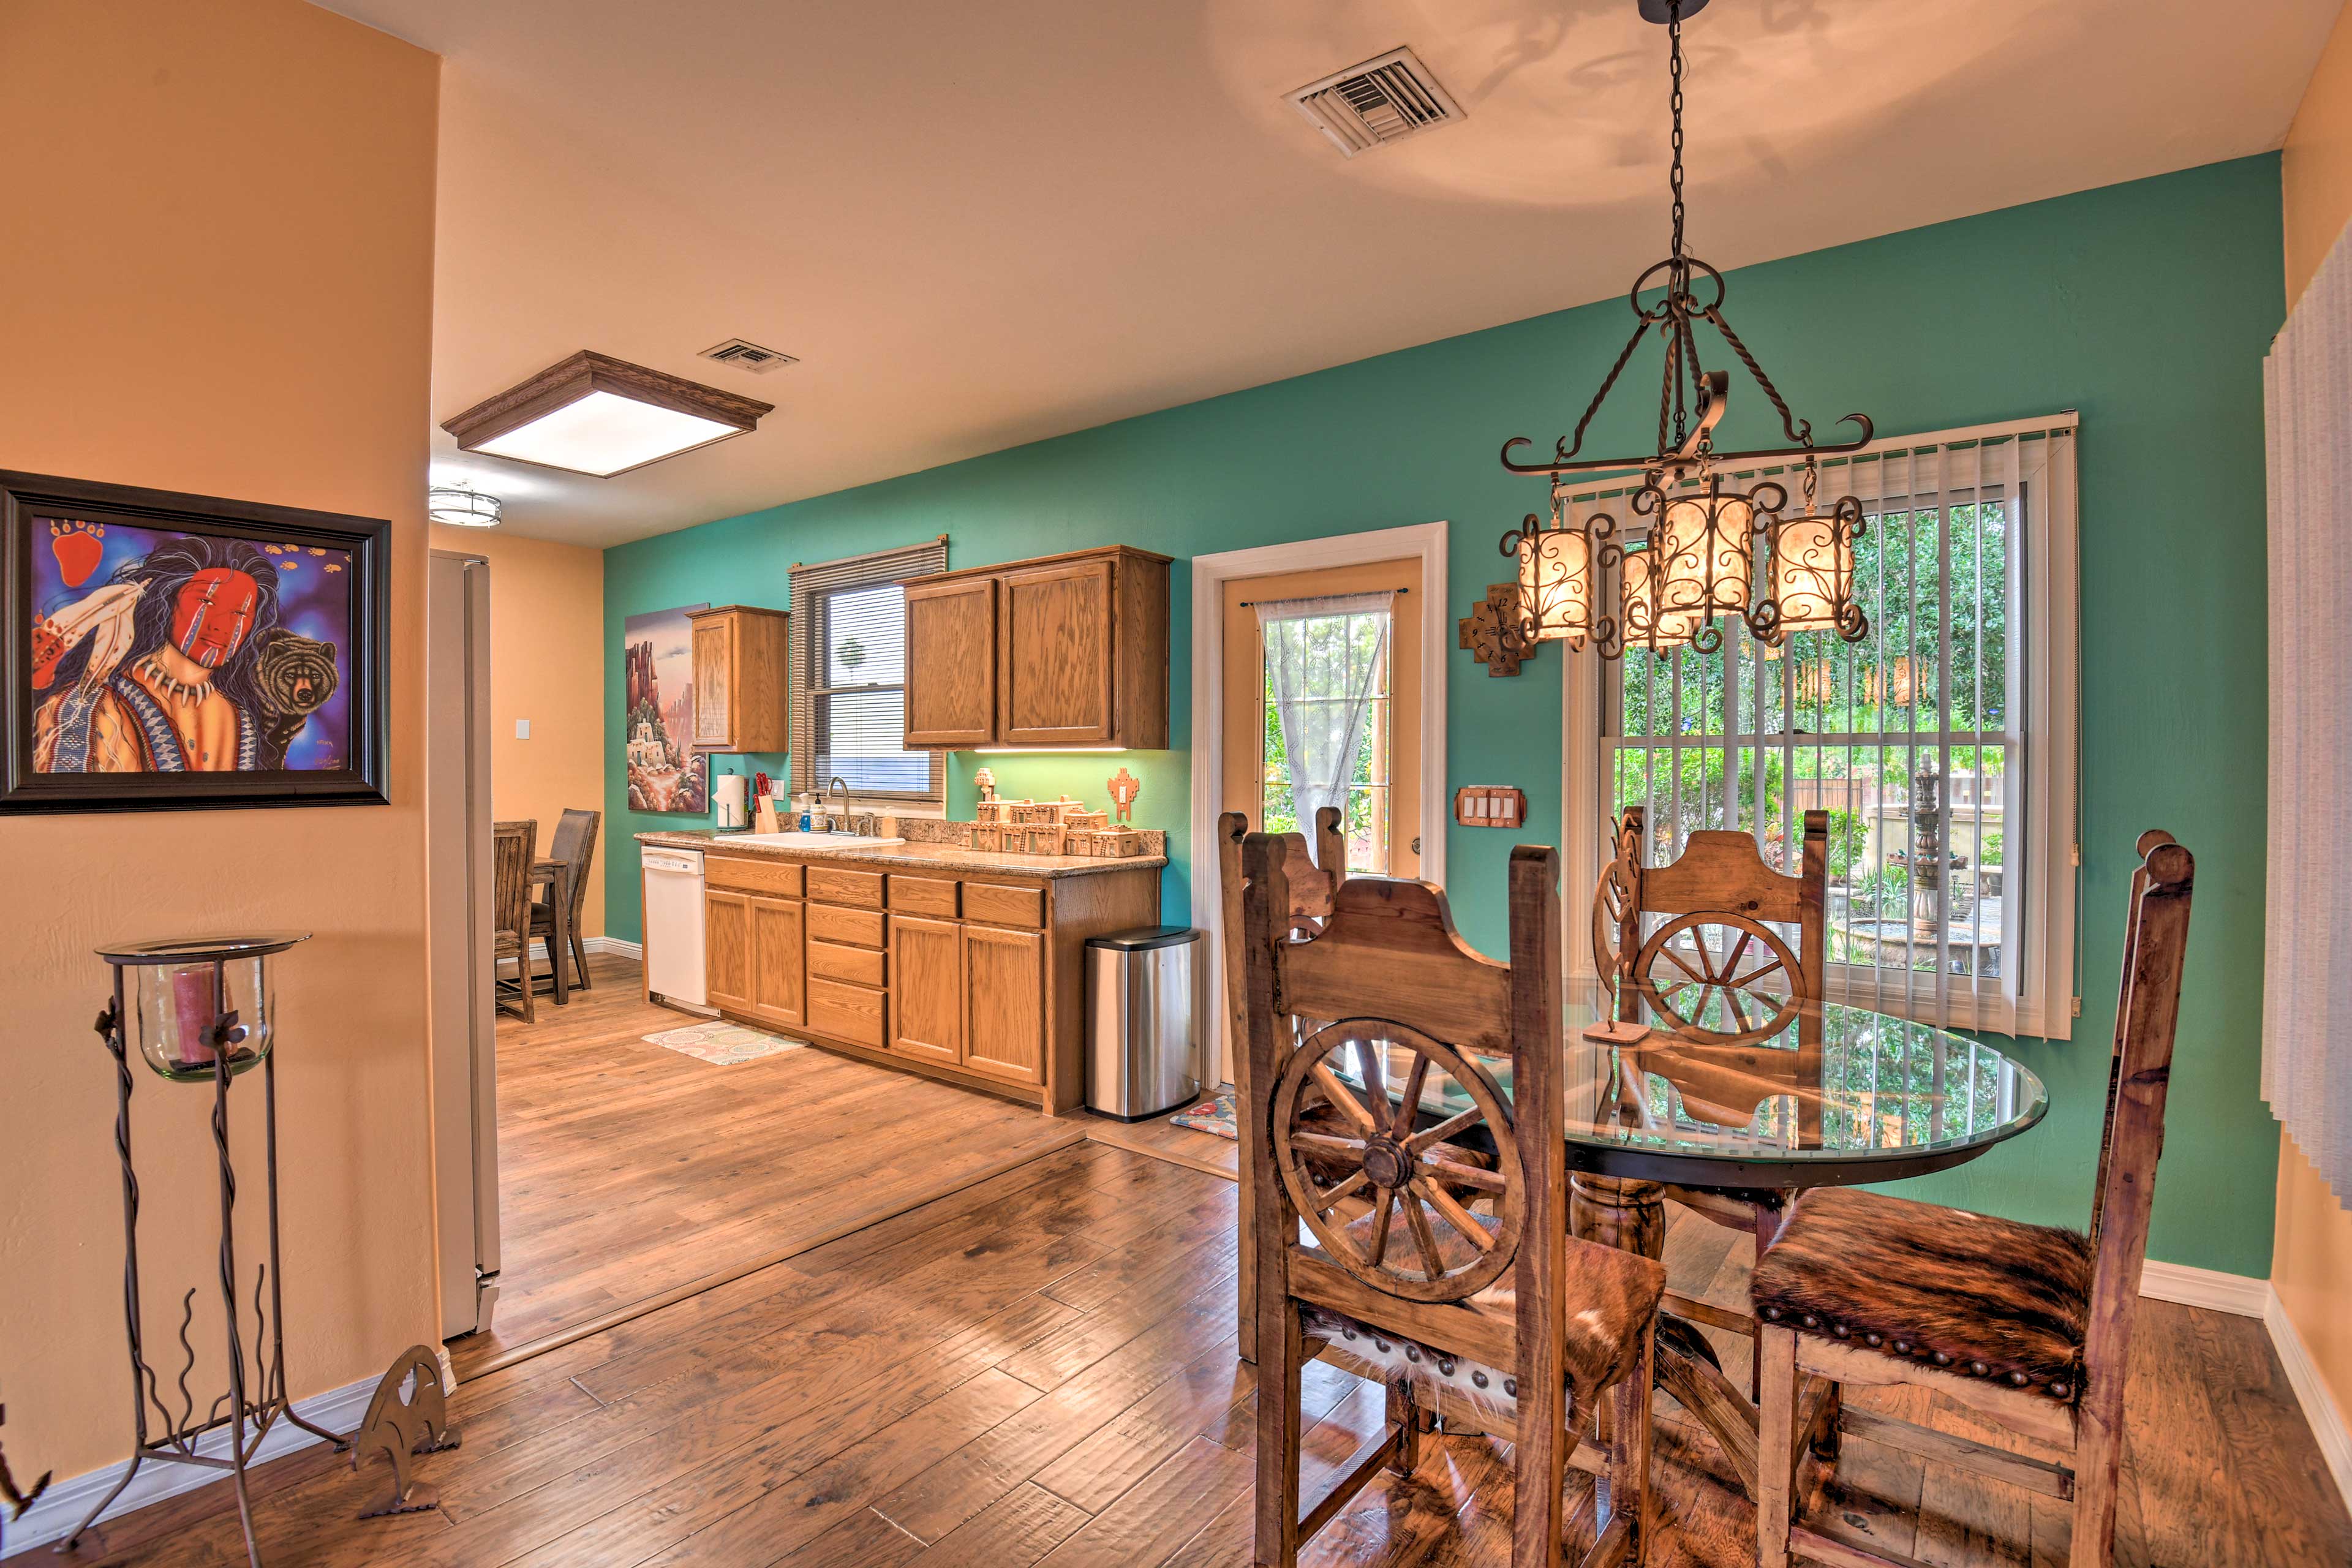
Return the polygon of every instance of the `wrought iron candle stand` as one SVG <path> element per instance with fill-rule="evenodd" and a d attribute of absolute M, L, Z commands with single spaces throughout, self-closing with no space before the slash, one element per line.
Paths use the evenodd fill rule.
<path fill-rule="evenodd" d="M 249 937 L 139 942 L 99 952 L 113 971 L 112 997 L 95 1025 L 116 1067 L 118 1099 L 115 1140 L 121 1173 L 125 1229 L 124 1305 L 132 1384 L 136 1446 L 125 1474 L 56 1550 L 69 1552 L 147 1461 L 193 1465 L 232 1474 L 249 1563 L 260 1568 L 246 1474 L 267 1434 L 280 1417 L 344 1450 L 350 1439 L 313 1425 L 292 1409 L 284 1375 L 272 1005 L 266 960 L 307 939 L 309 933 L 277 933 Z M 213 1084 L 212 1134 L 217 1159 L 220 1225 L 219 1284 L 225 1314 L 229 1388 L 200 1420 L 187 1385 L 196 1357 L 188 1337 L 196 1287 L 186 1290 L 178 1336 L 185 1360 L 177 1380 L 181 1414 L 173 1415 L 143 1349 L 137 1231 L 141 1201 L 131 1142 L 131 1049 L 133 1032 L 142 1057 L 166 1079 Z M 237 1184 L 228 1141 L 230 1081 L 257 1065 L 262 1070 L 268 1205 L 268 1261 L 257 1267 L 253 1293 L 253 1361 L 248 1370 L 241 1329 L 233 1223 Z M 200 1453 L 199 1439 L 225 1426 L 229 1434 L 226 1455 Z M 232 995 L 231 970 L 236 972 L 244 994 Z M 163 1430 L 150 1425 L 150 1405 Z"/>

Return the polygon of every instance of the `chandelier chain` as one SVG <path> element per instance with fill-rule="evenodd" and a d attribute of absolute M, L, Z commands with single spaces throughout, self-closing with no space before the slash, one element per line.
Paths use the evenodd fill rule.
<path fill-rule="evenodd" d="M 1671 147 L 1670 185 L 1672 195 L 1672 255 L 1680 262 L 1685 251 L 1684 146 L 1684 60 L 1681 39 L 1681 0 L 1669 0 L 1670 79 Z M 1685 287 L 1687 279 L 1674 277 L 1669 282 L 1669 288 Z"/>

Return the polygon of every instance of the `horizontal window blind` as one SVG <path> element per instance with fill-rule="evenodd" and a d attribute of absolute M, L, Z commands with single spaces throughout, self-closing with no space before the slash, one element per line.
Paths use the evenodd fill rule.
<path fill-rule="evenodd" d="M 1728 617 L 1720 651 L 1631 649 L 1601 677 L 1601 804 L 1608 813 L 1643 805 L 1656 865 L 1678 858 L 1691 831 L 1728 829 L 1754 835 L 1768 863 L 1795 872 L 1805 811 L 1830 814 L 1829 968 L 1830 997 L 1937 1025 L 2063 1037 L 2071 1031 L 2074 937 L 2074 419 L 2068 417 L 1886 442 L 1822 467 L 1821 495 L 1855 494 L 1869 521 L 1856 552 L 1855 592 L 1871 628 L 1858 644 L 1828 633 L 1800 633 L 1769 648 Z M 1563 490 L 1572 521 L 1605 510 L 1623 528 L 1633 518 L 1625 491 Z M 1801 473 L 1777 467 L 1726 478 L 1741 489 L 1769 476 L 1801 497 Z"/>
<path fill-rule="evenodd" d="M 857 797 L 932 803 L 943 798 L 943 760 L 940 752 L 907 750 L 903 743 L 906 662 L 905 581 L 945 571 L 947 542 L 945 535 L 922 544 L 814 565 L 796 565 L 793 568 L 790 691 L 793 733 L 791 782 L 794 790 L 824 790 L 837 775 Z"/>

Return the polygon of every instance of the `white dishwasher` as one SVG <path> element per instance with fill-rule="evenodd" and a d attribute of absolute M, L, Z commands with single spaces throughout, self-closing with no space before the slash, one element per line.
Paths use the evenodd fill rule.
<path fill-rule="evenodd" d="M 699 850 L 642 847 L 640 851 L 644 894 L 645 978 L 647 991 L 658 1000 L 708 1013 L 705 937 L 704 856 Z"/>

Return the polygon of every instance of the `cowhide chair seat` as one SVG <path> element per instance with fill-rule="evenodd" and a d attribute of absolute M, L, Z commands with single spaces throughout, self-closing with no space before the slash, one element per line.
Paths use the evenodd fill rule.
<path fill-rule="evenodd" d="M 2094 1256 L 2090 1240 L 2074 1231 L 2013 1222 L 1858 1190 L 1823 1187 L 1804 1194 L 1754 1270 L 1751 1299 L 1764 1321 L 1835 1336 L 1860 1347 L 1979 1378 L 1991 1378 L 2070 1402 L 2080 1395 Z"/>
<path fill-rule="evenodd" d="M 1601 1394 L 1632 1373 L 1665 1287 L 1662 1265 L 1635 1254 L 1571 1238 L 1565 1253 L 1562 1289 L 1570 1304 L 1563 1336 L 1563 1371 L 1570 1417 L 1591 1411 Z M 1326 1306 L 1303 1308 L 1304 1336 L 1325 1342 L 1324 1360 L 1388 1386 L 1405 1385 L 1423 1408 L 1458 1419 L 1467 1414 L 1476 1428 L 1509 1437 L 1517 1426 L 1518 1387 L 1514 1373 L 1478 1363 L 1448 1347 L 1426 1345 L 1385 1328 L 1377 1329 Z M 1465 1306 L 1507 1331 L 1517 1316 L 1517 1295 L 1508 1275 L 1466 1300 Z M 1435 1215 L 1431 1221 L 1440 1254 L 1451 1268 L 1467 1261 L 1469 1244 Z M 1391 1243 L 1400 1258 L 1412 1255 L 1405 1218 L 1394 1215 Z M 1350 1238 L 1361 1247 L 1370 1240 L 1371 1218 L 1368 1214 L 1347 1226 Z"/>

